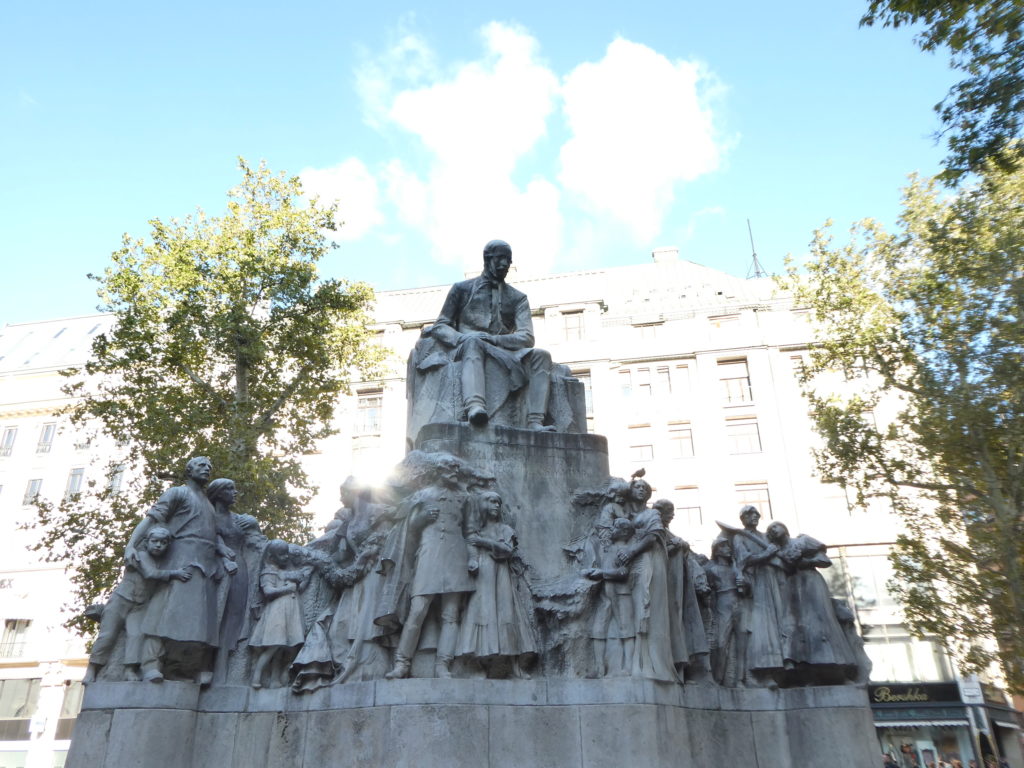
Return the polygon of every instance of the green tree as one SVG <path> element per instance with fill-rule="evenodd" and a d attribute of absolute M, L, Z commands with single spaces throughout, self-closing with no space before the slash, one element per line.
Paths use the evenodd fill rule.
<path fill-rule="evenodd" d="M 376 377 L 382 354 L 368 327 L 373 291 L 364 283 L 319 279 L 316 265 L 334 245 L 324 233 L 336 229 L 335 208 L 303 201 L 300 181 L 240 162 L 242 181 L 230 191 L 226 215 L 212 219 L 200 211 L 181 222 L 152 220 L 149 241 L 126 237 L 104 274 L 95 277 L 103 309 L 116 318 L 111 331 L 96 338 L 84 370 L 69 371 L 65 392 L 74 398 L 69 420 L 81 429 L 100 431 L 124 449 L 105 469 L 111 476 L 127 465 L 126 482 L 119 490 L 94 481 L 81 495 L 57 504 L 40 502 L 36 526 L 42 535 L 37 546 L 50 560 L 68 563 L 75 591 L 71 605 L 80 610 L 112 587 L 118 577 L 124 545 L 140 516 L 172 480 L 181 480 L 186 461 L 193 455 L 211 456 L 215 476 L 234 478 L 241 494 L 234 510 L 255 515 L 269 536 L 295 538 L 309 533 L 305 506 L 313 492 L 299 461 L 330 433 L 335 406 L 351 381 Z M 81 617 L 70 622 L 82 628 Z"/>
<path fill-rule="evenodd" d="M 1024 5 L 1018 0 L 870 0 L 868 10 L 861 20 L 861 26 L 879 24 L 895 27 L 917 24 L 925 25 L 915 40 L 925 52 L 945 48 L 951 52 L 951 67 L 966 73 L 966 77 L 951 88 L 945 99 L 935 107 L 943 127 L 939 135 L 945 135 L 950 153 L 943 178 L 954 182 L 991 159 L 1007 171 L 1021 161 L 1020 147 L 1007 151 L 1021 137 L 1024 124 Z"/>
<path fill-rule="evenodd" d="M 823 477 L 855 490 L 860 504 L 873 495 L 888 498 L 906 526 L 891 555 L 896 571 L 895 590 L 913 632 L 942 639 L 964 669 L 975 670 L 994 660 L 1001 661 L 1013 690 L 1024 689 L 1024 403 L 1024 168 L 1007 174 L 991 162 L 982 169 L 978 185 L 943 199 L 933 182 L 914 179 L 904 193 L 904 206 L 897 233 L 890 234 L 870 219 L 854 226 L 849 244 L 835 247 L 828 227 L 816 233 L 805 275 L 790 264 L 786 285 L 810 312 L 819 342 L 811 354 L 804 385 L 823 444 L 816 457 Z M 876 426 L 870 414 L 877 407 L 897 410 L 894 421 Z M 998 639 L 997 647 L 983 642 L 985 637 Z"/>

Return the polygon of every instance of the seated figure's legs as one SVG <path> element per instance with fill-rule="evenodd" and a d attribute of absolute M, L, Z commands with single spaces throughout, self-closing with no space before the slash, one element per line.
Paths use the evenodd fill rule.
<path fill-rule="evenodd" d="M 534 348 L 525 357 L 523 361 L 527 369 L 529 381 L 527 391 L 527 427 L 536 430 L 554 431 L 554 427 L 544 427 L 543 422 L 547 412 L 552 364 L 550 353 L 545 350 Z"/>
<path fill-rule="evenodd" d="M 462 341 L 460 353 L 462 363 L 461 376 L 463 399 L 469 421 L 476 426 L 487 425 L 488 415 L 486 410 L 484 365 L 485 359 L 482 340 L 470 337 Z"/>

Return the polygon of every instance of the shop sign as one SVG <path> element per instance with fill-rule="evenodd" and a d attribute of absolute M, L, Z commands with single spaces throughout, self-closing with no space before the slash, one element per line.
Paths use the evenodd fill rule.
<path fill-rule="evenodd" d="M 908 704 L 932 702 L 960 702 L 958 687 L 955 683 L 920 683 L 918 684 L 882 684 L 869 686 L 869 696 L 872 704 Z"/>
<path fill-rule="evenodd" d="M 979 679 L 976 675 L 970 675 L 960 679 L 959 683 L 960 691 L 964 703 L 980 705 L 984 702 L 984 697 Z"/>

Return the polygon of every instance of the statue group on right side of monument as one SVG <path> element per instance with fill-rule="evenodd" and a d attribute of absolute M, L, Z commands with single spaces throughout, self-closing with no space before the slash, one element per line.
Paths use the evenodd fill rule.
<path fill-rule="evenodd" d="M 567 547 L 581 562 L 580 576 L 600 584 L 581 612 L 590 614 L 596 676 L 638 676 L 667 681 L 710 682 L 729 687 L 771 687 L 816 684 L 865 683 L 870 666 L 847 603 L 832 598 L 819 569 L 831 566 L 824 544 L 806 535 L 792 537 L 784 524 L 775 520 L 764 532 L 757 529 L 761 514 L 751 505 L 740 510 L 742 528 L 720 523 L 721 533 L 712 545 L 711 559 L 692 551 L 687 542 L 668 531 L 675 512 L 672 502 L 664 498 L 647 507 L 652 487 L 639 476 L 629 481 L 613 480 L 601 498 L 600 512 L 587 539 Z"/>

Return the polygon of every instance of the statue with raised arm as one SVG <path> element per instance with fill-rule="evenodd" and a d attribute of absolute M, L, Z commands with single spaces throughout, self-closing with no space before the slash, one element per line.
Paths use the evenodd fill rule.
<path fill-rule="evenodd" d="M 428 423 L 466 421 L 479 428 L 491 422 L 540 431 L 586 431 L 582 383 L 572 378 L 565 366 L 553 365 L 549 352 L 534 347 L 534 333 L 528 296 L 505 282 L 512 260 L 511 246 L 502 240 L 493 240 L 483 248 L 484 267 L 482 275 L 452 285 L 436 322 L 425 332 L 410 357 L 408 376 L 409 419 L 408 436 L 411 444 L 422 426 Z"/>

